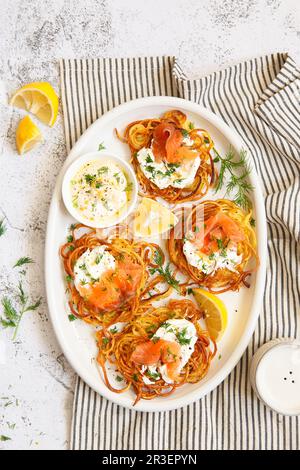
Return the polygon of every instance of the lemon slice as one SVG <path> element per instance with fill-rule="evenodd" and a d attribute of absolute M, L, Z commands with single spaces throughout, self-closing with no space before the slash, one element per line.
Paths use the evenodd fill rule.
<path fill-rule="evenodd" d="M 10 104 L 12 105 L 30 112 L 33 114 L 44 123 L 50 126 L 53 126 L 57 118 L 59 101 L 56 93 L 51 85 L 46 82 L 34 82 L 26 85 L 17 90 L 10 100 Z"/>
<path fill-rule="evenodd" d="M 25 116 L 19 123 L 18 127 L 16 131 L 16 143 L 17 149 L 19 154 L 23 154 L 31 149 L 39 143 L 43 141 L 43 137 L 39 129 L 31 119 L 29 116 Z"/>
<path fill-rule="evenodd" d="M 133 225 L 134 232 L 136 236 L 143 237 L 148 237 L 152 236 L 154 237 L 163 233 L 174 227 L 178 220 L 176 216 L 166 207 L 156 201 L 149 198 L 144 197 L 139 204 L 135 214 Z"/>
<path fill-rule="evenodd" d="M 221 300 L 215 295 L 203 289 L 199 288 L 193 288 L 192 292 L 197 302 L 199 307 L 204 313 L 204 317 L 207 329 L 212 339 L 216 340 L 216 341 L 220 340 L 226 328 L 227 324 L 227 310 L 223 301 Z"/>

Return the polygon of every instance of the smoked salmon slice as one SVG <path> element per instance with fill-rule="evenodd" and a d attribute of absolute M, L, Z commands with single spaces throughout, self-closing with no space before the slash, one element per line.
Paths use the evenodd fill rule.
<path fill-rule="evenodd" d="M 133 263 L 129 257 L 126 257 L 123 261 L 119 261 L 115 271 L 107 271 L 98 281 L 91 285 L 80 287 L 80 293 L 90 304 L 103 311 L 107 311 L 116 309 L 122 305 L 127 300 L 136 294 L 137 290 L 142 278 L 143 273 L 143 269 L 140 265 Z"/>
<path fill-rule="evenodd" d="M 153 133 L 152 149 L 155 157 L 156 161 L 160 162 L 163 160 L 169 163 L 176 163 L 183 160 L 187 158 L 196 158 L 198 155 L 198 153 L 193 151 L 185 146 L 183 146 L 183 136 L 181 131 L 176 128 L 174 124 L 166 122 L 161 122 L 155 129 Z"/>
<path fill-rule="evenodd" d="M 221 211 L 219 211 L 216 215 L 212 216 L 206 221 L 205 220 L 204 229 L 199 231 L 195 235 L 196 240 L 196 244 L 204 253 L 208 253 L 217 251 L 219 247 L 218 240 L 225 241 L 223 240 L 227 239 L 233 243 L 237 243 L 243 241 L 245 237 L 244 233 L 235 221 Z"/>
<path fill-rule="evenodd" d="M 135 363 L 140 365 L 151 366 L 157 365 L 160 362 L 166 365 L 167 372 L 169 377 L 173 380 L 175 380 L 177 376 L 180 369 L 180 347 L 178 343 L 172 341 L 168 341 L 163 339 L 159 339 L 156 343 L 150 340 L 143 343 L 139 344 L 132 354 L 131 359 Z"/>

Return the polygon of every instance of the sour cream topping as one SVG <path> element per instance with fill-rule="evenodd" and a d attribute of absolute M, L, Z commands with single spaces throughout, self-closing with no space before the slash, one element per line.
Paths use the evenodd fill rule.
<path fill-rule="evenodd" d="M 91 285 L 100 279 L 102 275 L 106 272 L 111 270 L 114 271 L 116 267 L 116 262 L 114 257 L 111 253 L 107 251 L 106 246 L 97 246 L 91 250 L 87 249 L 77 260 L 74 267 L 74 283 L 77 290 L 81 287 Z"/>
<path fill-rule="evenodd" d="M 212 274 L 219 269 L 225 268 L 233 272 L 236 272 L 236 266 L 240 264 L 242 260 L 242 255 L 237 255 L 237 248 L 235 244 L 229 243 L 226 248 L 217 251 L 209 255 L 207 255 L 200 251 L 198 247 L 194 244 L 192 239 L 187 236 L 183 244 L 183 252 L 187 260 L 190 265 L 195 267 L 199 270 L 205 274 Z"/>
<path fill-rule="evenodd" d="M 189 186 L 193 183 L 196 174 L 201 162 L 199 156 L 194 159 L 187 159 L 179 163 L 156 162 L 152 149 L 144 147 L 136 154 L 142 171 L 146 177 L 162 190 L 170 186 L 177 188 L 184 188 Z M 193 141 L 188 136 L 182 140 L 188 146 L 193 145 Z M 196 149 L 194 153 L 197 153 Z"/>

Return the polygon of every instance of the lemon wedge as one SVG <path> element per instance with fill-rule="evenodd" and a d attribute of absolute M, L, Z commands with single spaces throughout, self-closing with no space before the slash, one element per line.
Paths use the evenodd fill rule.
<path fill-rule="evenodd" d="M 173 212 L 166 207 L 156 201 L 149 198 L 144 197 L 139 204 L 136 211 L 133 224 L 134 234 L 139 237 L 148 237 L 152 236 L 154 237 L 163 233 L 174 227 L 178 221 L 177 217 L 173 213 Z"/>
<path fill-rule="evenodd" d="M 227 310 L 223 301 L 221 300 L 215 295 L 203 289 L 199 288 L 193 288 L 192 292 L 196 300 L 199 307 L 204 313 L 204 317 L 207 329 L 212 339 L 216 340 L 216 341 L 220 340 L 226 328 L 227 324 Z"/>
<path fill-rule="evenodd" d="M 39 129 L 31 119 L 29 116 L 25 116 L 19 123 L 18 127 L 16 131 L 16 143 L 17 149 L 19 154 L 23 154 L 31 149 L 39 143 L 43 141 L 43 137 Z"/>
<path fill-rule="evenodd" d="M 10 100 L 10 104 L 12 105 L 30 112 L 36 116 L 42 122 L 52 127 L 57 119 L 59 101 L 56 93 L 51 85 L 46 82 L 35 82 L 26 85 L 17 90 Z"/>

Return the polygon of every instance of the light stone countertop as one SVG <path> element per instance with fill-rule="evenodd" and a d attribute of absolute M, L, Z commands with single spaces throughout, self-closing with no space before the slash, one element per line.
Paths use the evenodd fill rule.
<path fill-rule="evenodd" d="M 59 91 L 58 59 L 62 57 L 84 57 L 154 55 L 176 55 L 187 72 L 194 76 L 202 75 L 242 60 L 272 52 L 287 51 L 300 62 L 300 4 L 298 0 L 143 0 L 49 0 L 46 7 L 43 0 L 0 0 L 0 109 L 1 115 L 0 138 L 0 219 L 4 218 L 8 230 L 0 239 L 0 298 L 6 295 L 15 298 L 14 290 L 20 277 L 24 278 L 24 288 L 33 300 L 42 297 L 41 307 L 35 312 L 29 312 L 24 315 L 16 341 L 11 340 L 12 330 L 0 330 L 0 435 L 10 436 L 11 440 L 0 442 L 0 449 L 68 449 L 75 374 L 66 361 L 56 340 L 48 317 L 44 283 L 44 244 L 47 214 L 55 179 L 65 158 L 64 136 L 61 115 L 52 130 L 40 125 L 46 142 L 34 151 L 21 157 L 17 155 L 15 147 L 15 131 L 22 112 L 7 105 L 7 98 L 15 89 L 31 81 L 48 80 Z M 11 268 L 20 256 L 30 256 L 36 264 L 28 265 L 26 275 L 19 274 L 20 270 Z"/>

